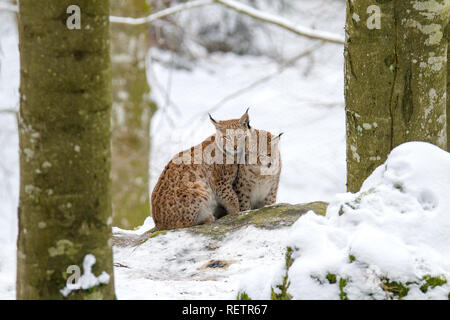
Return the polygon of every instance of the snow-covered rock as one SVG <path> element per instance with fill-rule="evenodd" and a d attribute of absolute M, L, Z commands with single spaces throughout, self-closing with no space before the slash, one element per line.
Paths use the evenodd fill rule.
<path fill-rule="evenodd" d="M 313 210 L 319 214 L 325 214 L 327 203 L 316 202 L 303 205 L 292 205 L 280 204 L 224 217 L 214 223 L 169 231 L 156 231 L 151 229 L 150 217 L 144 227 L 132 232 L 115 228 L 113 233 L 116 295 L 120 299 L 236 299 L 239 285 L 242 279 L 242 274 L 263 266 L 269 274 L 276 271 L 283 260 L 286 238 L 290 226 L 302 215 Z M 272 283 L 279 279 L 275 276 Z"/>
<path fill-rule="evenodd" d="M 279 279 L 276 284 L 266 285 L 272 277 L 266 273 L 250 271 L 250 275 L 240 284 L 240 291 L 251 298 L 268 299 L 275 294 L 280 298 L 307 299 L 450 299 L 450 293 L 450 182 L 450 154 L 431 144 L 422 142 L 408 142 L 393 149 L 384 165 L 378 167 L 364 183 L 360 192 L 340 194 L 329 205 L 325 216 L 316 215 L 311 212 L 301 216 L 290 229 L 286 244 L 289 249 L 287 262 L 273 272 Z M 279 277 L 280 269 L 286 277 Z"/>

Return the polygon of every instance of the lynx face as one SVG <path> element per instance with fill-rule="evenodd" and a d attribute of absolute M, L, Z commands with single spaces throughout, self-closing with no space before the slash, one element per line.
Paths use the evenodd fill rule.
<path fill-rule="evenodd" d="M 249 169 L 256 174 L 262 175 L 278 174 L 280 165 L 279 146 L 280 138 L 282 134 L 275 136 L 269 132 L 262 130 L 255 130 L 252 134 L 247 145 L 246 164 L 248 169 Z"/>
<path fill-rule="evenodd" d="M 210 116 L 211 121 L 216 128 L 216 137 L 215 141 L 217 148 L 227 155 L 226 164 L 236 163 L 242 163 L 245 161 L 244 157 L 246 146 L 246 138 L 249 136 L 251 129 L 249 122 L 248 108 L 246 112 L 240 119 L 236 119 L 221 121 L 216 121 Z"/>
<path fill-rule="evenodd" d="M 251 134 L 245 156 L 246 160 L 245 164 L 239 164 L 238 175 L 232 186 L 238 197 L 239 201 L 240 211 L 260 208 L 266 205 L 270 205 L 276 202 L 279 181 L 281 169 L 281 158 L 278 146 L 281 135 L 275 136 L 264 130 L 255 130 Z"/>

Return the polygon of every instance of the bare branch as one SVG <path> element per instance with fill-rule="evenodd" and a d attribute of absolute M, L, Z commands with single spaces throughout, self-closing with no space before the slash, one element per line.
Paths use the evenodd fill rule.
<path fill-rule="evenodd" d="M 320 40 L 333 43 L 340 44 L 345 44 L 344 39 L 339 35 L 327 32 L 312 29 L 301 26 L 297 26 L 288 20 L 278 16 L 266 13 L 251 7 L 238 2 L 234 0 L 215 0 L 215 2 L 223 5 L 228 8 L 251 17 L 258 20 L 278 26 L 297 35 L 303 36 L 311 39 Z"/>
<path fill-rule="evenodd" d="M 238 2 L 234 0 L 194 0 L 162 10 L 158 12 L 142 18 L 109 17 L 111 22 L 134 24 L 141 24 L 150 22 L 184 10 L 207 5 L 214 4 L 220 4 L 230 9 L 260 21 L 275 25 L 293 33 L 297 35 L 303 36 L 311 39 L 324 41 L 339 44 L 344 44 L 344 39 L 339 35 L 323 31 L 320 31 L 305 27 L 296 25 L 284 18 L 275 15 L 269 14 Z"/>
<path fill-rule="evenodd" d="M 19 111 L 15 109 L 1 108 L 0 109 L 0 114 L 4 113 L 9 114 L 17 114 L 18 112 Z"/>

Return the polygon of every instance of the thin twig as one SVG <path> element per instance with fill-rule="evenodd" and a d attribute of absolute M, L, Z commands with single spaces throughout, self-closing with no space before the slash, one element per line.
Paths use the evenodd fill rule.
<path fill-rule="evenodd" d="M 181 115 L 180 107 L 172 100 L 171 101 L 170 95 L 167 95 L 167 93 L 163 86 L 156 76 L 154 72 L 152 67 L 154 58 L 152 57 L 150 53 L 149 52 L 148 58 L 148 62 L 146 66 L 147 72 L 149 77 L 149 81 L 152 85 L 152 89 L 156 89 L 160 91 L 161 95 L 169 99 L 169 104 L 176 108 L 173 110 L 179 115 Z"/>
<path fill-rule="evenodd" d="M 217 111 L 221 107 L 227 102 L 238 97 L 248 91 L 260 85 L 281 74 L 287 68 L 291 66 L 300 59 L 311 54 L 315 50 L 321 47 L 325 43 L 321 42 L 320 43 L 307 50 L 302 52 L 296 56 L 289 60 L 281 64 L 277 71 L 265 76 L 238 90 L 229 95 L 222 99 L 218 102 L 210 109 L 205 113 L 204 118 L 207 113 L 211 113 Z"/>

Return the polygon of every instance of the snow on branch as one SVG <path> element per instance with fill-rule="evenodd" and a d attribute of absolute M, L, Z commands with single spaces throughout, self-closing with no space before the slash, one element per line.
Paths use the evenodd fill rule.
<path fill-rule="evenodd" d="M 260 10 L 251 7 L 234 0 L 194 0 L 189 2 L 188 2 L 159 11 L 146 17 L 140 18 L 114 17 L 110 17 L 110 21 L 114 23 L 122 23 L 135 25 L 148 23 L 161 18 L 189 9 L 212 4 L 219 4 L 237 12 L 243 14 L 260 21 L 278 26 L 297 35 L 303 36 L 312 39 L 339 44 L 344 44 L 344 40 L 342 36 L 328 32 L 320 31 L 305 27 L 296 25 L 287 19 L 272 14 L 266 13 Z"/>
<path fill-rule="evenodd" d="M 17 114 L 18 112 L 18 110 L 14 109 L 4 108 L 0 108 L 0 114 Z"/>
<path fill-rule="evenodd" d="M 233 0 L 193 0 L 188 2 L 170 7 L 145 17 L 137 18 L 110 16 L 110 22 L 134 25 L 146 24 L 158 19 L 186 10 L 202 6 L 213 4 L 219 4 L 237 12 L 263 22 L 278 26 L 297 35 L 306 37 L 312 39 L 339 44 L 344 44 L 344 40 L 342 36 L 333 33 L 311 29 L 306 27 L 296 25 L 290 21 L 277 15 L 270 14 Z M 17 6 L 4 3 L 0 3 L 0 10 L 18 12 Z"/>
<path fill-rule="evenodd" d="M 219 4 L 237 12 L 243 14 L 260 21 L 278 26 L 297 35 L 303 36 L 311 39 L 320 40 L 333 43 L 344 44 L 344 39 L 339 35 L 327 32 L 320 31 L 305 27 L 296 25 L 284 18 L 264 12 L 233 0 L 195 0 L 188 2 L 159 11 L 146 17 L 140 18 L 110 17 L 110 21 L 114 23 L 121 23 L 137 25 L 147 23 L 170 15 L 188 9 L 213 4 Z"/>
<path fill-rule="evenodd" d="M 294 24 L 290 21 L 284 18 L 271 14 L 269 14 L 238 2 L 234 0 L 214 0 L 214 2 L 221 4 L 226 7 L 233 10 L 258 20 L 281 27 L 282 28 L 295 34 L 306 37 L 312 39 L 320 40 L 333 43 L 341 44 L 345 44 L 343 37 L 332 33 L 321 31 L 316 30 L 302 26 L 298 26 Z"/>

